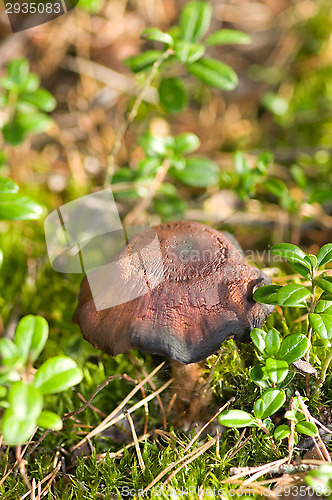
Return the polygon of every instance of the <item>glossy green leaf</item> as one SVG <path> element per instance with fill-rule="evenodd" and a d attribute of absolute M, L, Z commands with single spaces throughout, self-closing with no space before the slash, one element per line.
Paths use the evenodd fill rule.
<path fill-rule="evenodd" d="M 23 357 L 25 361 L 28 359 L 33 363 L 38 357 L 44 347 L 48 337 L 48 322 L 42 317 L 38 316 L 28 315 L 20 320 L 17 326 L 15 334 L 14 341 Z"/>
<path fill-rule="evenodd" d="M 277 330 L 273 328 L 273 329 L 269 330 L 265 338 L 265 348 L 266 352 L 269 356 L 273 356 L 277 354 L 279 350 L 281 342 L 281 338 Z"/>
<path fill-rule="evenodd" d="M 20 420 L 15 414 L 11 408 L 7 408 L 3 414 L 0 429 L 2 435 L 6 444 L 10 446 L 15 446 L 20 445 L 24 443 L 29 440 L 33 433 L 36 426 L 36 419 L 29 417 L 24 420 Z"/>
<path fill-rule="evenodd" d="M 332 260 L 332 243 L 329 243 L 320 248 L 317 255 L 317 267 L 320 267 L 326 264 Z"/>
<path fill-rule="evenodd" d="M 290 364 L 304 356 L 310 346 L 310 342 L 306 336 L 302 334 L 293 334 L 289 335 L 283 339 L 279 350 L 277 355 L 278 359 L 283 360 Z"/>
<path fill-rule="evenodd" d="M 175 153 L 175 154 L 169 157 L 170 166 L 173 168 L 175 168 L 177 170 L 184 170 L 186 166 L 186 160 L 184 156 Z"/>
<path fill-rule="evenodd" d="M 82 371 L 78 367 L 75 361 L 68 357 L 62 356 L 58 356 L 49 359 L 42 364 L 35 375 L 34 384 L 36 388 L 40 389 L 43 394 L 54 394 L 65 390 L 79 383 L 83 377 Z"/>
<path fill-rule="evenodd" d="M 280 425 L 275 429 L 274 434 L 274 438 L 277 440 L 282 440 L 288 437 L 289 437 L 291 431 L 289 426 L 284 424 L 282 425 Z"/>
<path fill-rule="evenodd" d="M 277 298 L 277 294 L 278 292 L 282 287 L 279 285 L 267 285 L 265 286 L 259 287 L 254 293 L 253 297 L 256 302 L 272 305 L 278 305 L 279 303 Z"/>
<path fill-rule="evenodd" d="M 42 133 L 46 131 L 53 122 L 51 118 L 47 115 L 43 113 L 26 113 L 19 116 L 19 124 L 23 129 L 25 134 L 38 133 Z"/>
<path fill-rule="evenodd" d="M 285 394 L 283 390 L 275 389 L 269 389 L 264 392 L 260 398 L 255 402 L 254 407 L 254 413 L 257 418 L 262 419 L 266 418 L 276 413 L 283 404 L 286 398 Z"/>
<path fill-rule="evenodd" d="M 247 44 L 251 43 L 251 37 L 247 34 L 243 32 L 237 30 L 229 29 L 223 29 L 214 32 L 208 36 L 205 42 L 208 45 L 214 45 L 237 44 Z"/>
<path fill-rule="evenodd" d="M 196 134 L 190 133 L 184 133 L 175 137 L 173 149 L 177 152 L 183 154 L 187 154 L 192 152 L 198 149 L 200 145 L 200 141 Z"/>
<path fill-rule="evenodd" d="M 256 384 L 263 389 L 266 389 L 271 388 L 271 384 L 269 380 L 268 376 L 266 372 L 265 366 L 261 365 L 255 365 L 250 371 L 250 376 L 254 383 Z"/>
<path fill-rule="evenodd" d="M 317 436 L 318 432 L 318 430 L 315 424 L 311 422 L 305 421 L 301 421 L 303 422 L 298 422 L 295 427 L 296 432 L 307 435 L 313 437 L 313 436 Z"/>
<path fill-rule="evenodd" d="M 190 42 L 182 40 L 177 40 L 175 44 L 175 56 L 180 62 L 184 64 L 188 64 L 193 63 L 198 60 L 204 55 L 205 51 L 205 46 L 201 44 L 195 43 Z"/>
<path fill-rule="evenodd" d="M 154 50 L 150 50 L 142 53 L 136 56 L 130 57 L 124 60 L 124 63 L 129 67 L 132 72 L 136 73 L 147 70 L 163 55 L 163 52 Z"/>
<path fill-rule="evenodd" d="M 226 427 L 238 428 L 250 426 L 255 426 L 255 418 L 250 414 L 244 411 L 240 410 L 229 410 L 224 412 L 219 415 L 218 420 L 220 424 Z"/>
<path fill-rule="evenodd" d="M 8 359 L 14 358 L 18 357 L 19 353 L 17 348 L 13 341 L 7 338 L 0 338 L 0 354 L 1 358 Z"/>
<path fill-rule="evenodd" d="M 309 320 L 310 324 L 314 330 L 321 338 L 326 339 L 332 339 L 332 314 L 326 313 L 322 313 L 318 314 L 314 313 L 309 313 Z"/>
<path fill-rule="evenodd" d="M 321 289 L 322 287 L 322 289 L 330 294 L 332 294 L 332 276 L 324 276 L 316 279 L 316 282 Z"/>
<path fill-rule="evenodd" d="M 332 301 L 330 300 L 319 300 L 315 308 L 315 313 L 332 313 Z"/>
<path fill-rule="evenodd" d="M 300 248 L 295 245 L 288 243 L 280 243 L 273 246 L 270 251 L 273 254 L 278 255 L 284 258 L 289 259 L 303 263 L 305 265 L 306 261 L 305 260 L 306 255 Z"/>
<path fill-rule="evenodd" d="M 182 170 L 172 170 L 172 175 L 179 181 L 189 186 L 202 187 L 202 188 L 218 184 L 219 178 L 219 170 L 218 166 L 215 162 L 211 160 L 206 158 L 196 157 L 191 157 L 186 159 L 186 167 Z"/>
<path fill-rule="evenodd" d="M 217 60 L 209 58 L 203 58 L 198 61 L 187 65 L 187 68 L 190 73 L 208 85 L 227 91 L 232 91 L 238 86 L 238 77 L 234 70 L 226 64 Z"/>
<path fill-rule="evenodd" d="M 18 84 L 20 84 L 24 81 L 27 76 L 29 72 L 29 63 L 27 59 L 23 58 L 18 58 L 11 61 L 10 61 L 7 67 L 7 71 L 9 78 L 13 81 Z"/>
<path fill-rule="evenodd" d="M 159 99 L 161 107 L 168 113 L 173 114 L 177 114 L 186 107 L 187 103 L 187 93 L 184 85 L 182 81 L 178 78 L 168 78 L 161 80 L 158 90 L 159 95 Z"/>
<path fill-rule="evenodd" d="M 281 383 L 286 377 L 288 373 L 288 365 L 287 361 L 270 358 L 269 357 L 266 361 L 266 373 L 271 381 L 272 383 L 277 384 Z"/>
<path fill-rule="evenodd" d="M 173 47 L 174 41 L 170 34 L 164 32 L 158 28 L 154 27 L 151 27 L 146 29 L 142 32 L 142 37 L 147 38 L 145 39 L 151 40 L 158 41 L 166 44 Z"/>
<path fill-rule="evenodd" d="M 11 194 L 1 195 L 0 200 L 0 220 L 28 220 L 39 219 L 43 212 L 43 208 L 38 204 L 29 198 L 18 193 Z"/>
<path fill-rule="evenodd" d="M 254 344 L 259 351 L 263 353 L 264 353 L 265 349 L 265 342 L 267 334 L 268 333 L 262 330 L 263 329 L 256 328 L 251 331 L 250 335 Z"/>
<path fill-rule="evenodd" d="M 43 400 L 41 392 L 36 388 L 32 385 L 21 382 L 23 381 L 18 381 L 13 384 L 8 393 L 8 400 L 9 404 L 17 419 L 24 420 L 28 418 L 37 419 L 42 409 L 43 404 Z"/>
<path fill-rule="evenodd" d="M 291 307 L 305 307 L 305 299 L 309 297 L 311 293 L 307 288 L 302 285 L 293 284 L 289 284 L 282 287 L 277 293 L 277 298 L 279 305 Z"/>
<path fill-rule="evenodd" d="M 168 147 L 166 138 L 164 136 L 154 135 L 149 132 L 140 137 L 139 142 L 143 148 L 147 156 L 151 157 L 155 157 L 157 156 L 162 157 L 166 155 L 167 151 L 167 147 Z"/>
<path fill-rule="evenodd" d="M 201 39 L 207 31 L 210 25 L 212 13 L 212 7 L 209 2 L 199 1 L 191 1 L 184 6 L 181 12 L 179 22 L 181 33 L 181 39 L 194 42 Z"/>
<path fill-rule="evenodd" d="M 264 188 L 269 192 L 274 195 L 279 199 L 285 196 L 289 196 L 289 192 L 286 184 L 281 180 L 277 178 L 268 178 L 264 183 Z"/>
<path fill-rule="evenodd" d="M 1 249 L 0 250 L 0 269 L 3 263 L 3 253 Z"/>
<path fill-rule="evenodd" d="M 241 177 L 249 173 L 251 169 L 250 168 L 249 164 L 244 154 L 240 151 L 236 151 L 233 156 L 234 169 L 237 174 Z"/>
<path fill-rule="evenodd" d="M 46 90 L 41 88 L 36 90 L 32 92 L 24 92 L 20 93 L 19 98 L 20 101 L 31 104 L 42 111 L 51 112 L 55 109 L 56 105 L 56 100 L 51 93 Z"/>
<path fill-rule="evenodd" d="M 14 121 L 10 121 L 6 123 L 5 124 L 2 128 L 2 132 L 5 142 L 13 146 L 15 146 L 23 142 L 25 137 L 25 131 L 23 126 L 16 120 Z"/>
<path fill-rule="evenodd" d="M 295 272 L 308 279 L 311 279 L 311 264 L 306 259 L 306 261 L 305 265 L 297 261 L 293 261 L 289 258 L 288 261 L 289 265 L 293 268 Z"/>
<path fill-rule="evenodd" d="M 56 414 L 54 412 L 46 411 L 42 411 L 39 416 L 37 420 L 37 425 L 45 429 L 60 430 L 62 429 L 63 425 L 62 419 Z"/>
<path fill-rule="evenodd" d="M 0 177 L 0 194 L 12 193 L 16 193 L 19 189 L 19 187 L 15 182 L 10 179 L 2 177 Z"/>

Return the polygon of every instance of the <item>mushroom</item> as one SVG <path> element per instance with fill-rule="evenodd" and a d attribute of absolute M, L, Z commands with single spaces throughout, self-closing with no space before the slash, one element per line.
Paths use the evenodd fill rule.
<path fill-rule="evenodd" d="M 171 360 L 173 383 L 177 396 L 177 409 L 184 414 L 190 406 L 192 411 L 194 395 L 201 394 L 196 385 L 202 386 L 202 368 L 198 363 L 219 350 L 224 340 L 230 337 L 245 343 L 250 341 L 250 331 L 256 327 L 261 327 L 267 316 L 273 312 L 274 306 L 257 303 L 253 298 L 253 293 L 258 287 L 271 283 L 270 277 L 257 268 L 249 265 L 241 253 L 225 234 L 200 223 L 183 221 L 163 224 L 154 228 L 159 240 L 162 261 L 152 245 L 149 255 L 149 266 L 159 284 L 132 300 L 101 310 L 96 309 L 87 277 L 83 280 L 74 319 L 79 325 L 85 339 L 95 347 L 115 356 L 134 348 L 147 352 L 164 356 Z M 140 253 L 147 245 L 147 230 L 134 236 L 127 245 L 128 254 Z M 106 295 L 117 294 L 121 283 L 108 278 Z"/>

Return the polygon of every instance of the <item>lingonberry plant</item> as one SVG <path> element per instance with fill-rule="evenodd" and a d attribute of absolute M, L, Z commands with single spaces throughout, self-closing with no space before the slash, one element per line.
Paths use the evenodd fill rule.
<path fill-rule="evenodd" d="M 262 286 L 254 292 L 254 299 L 259 302 L 284 307 L 300 308 L 302 317 L 303 309 L 307 310 L 303 324 L 303 333 L 292 333 L 283 338 L 275 328 L 266 331 L 256 328 L 250 334 L 256 349 L 258 363 L 250 370 L 250 378 L 261 388 L 262 394 L 254 403 L 253 414 L 240 410 L 228 410 L 220 415 L 219 422 L 228 427 L 259 427 L 278 441 L 291 435 L 291 428 L 287 425 L 278 426 L 275 430 L 271 418 L 276 412 L 282 408 L 287 399 L 286 389 L 295 376 L 295 367 L 307 374 L 307 392 L 310 393 L 309 375 L 317 372 L 316 367 L 310 366 L 310 353 L 320 371 L 320 376 L 316 382 L 316 388 L 324 383 L 328 367 L 332 358 L 331 340 L 332 336 L 332 277 L 329 270 L 323 269 L 332 259 L 332 244 L 327 244 L 320 248 L 316 256 L 311 254 L 306 255 L 300 248 L 292 244 L 280 243 L 271 248 L 272 254 L 285 258 L 290 266 L 298 273 L 297 282 L 285 285 L 274 285 Z M 312 436 L 317 435 L 318 430 L 304 406 L 303 399 L 298 394 L 297 399 L 291 399 L 290 408 L 283 416 L 294 424 L 293 434 L 297 433 Z M 305 278 L 305 283 L 298 282 Z"/>
<path fill-rule="evenodd" d="M 6 444 L 11 445 L 20 445 L 30 439 L 36 426 L 58 430 L 62 428 L 62 420 L 56 413 L 44 410 L 44 396 L 57 393 L 65 390 L 80 382 L 83 376 L 82 372 L 73 359 L 65 356 L 57 356 L 49 358 L 36 370 L 34 365 L 44 347 L 48 337 L 48 323 L 43 317 L 29 315 L 21 319 L 17 326 L 13 341 L 7 338 L 0 338 L 0 355 L 1 359 L 0 374 L 0 405 L 5 409 L 2 416 L 0 430 Z"/>

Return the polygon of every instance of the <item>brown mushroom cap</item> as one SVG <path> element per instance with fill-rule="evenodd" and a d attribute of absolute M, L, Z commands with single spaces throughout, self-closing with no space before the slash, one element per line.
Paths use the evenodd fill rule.
<path fill-rule="evenodd" d="M 250 340 L 249 333 L 253 328 L 262 326 L 267 316 L 273 312 L 274 307 L 256 303 L 253 299 L 253 292 L 257 287 L 271 283 L 270 278 L 257 268 L 250 266 L 238 250 L 224 234 L 203 224 L 192 222 L 175 222 L 154 227 L 159 239 L 163 263 L 163 270 L 160 265 L 160 260 L 152 247 L 149 264 L 157 278 L 165 274 L 162 282 L 146 294 L 124 303 L 97 312 L 87 279 L 83 280 L 77 308 L 74 318 L 78 323 L 85 339 L 94 346 L 112 355 L 117 355 L 133 348 L 174 359 L 186 364 L 197 362 L 218 351 L 224 340 L 229 337 L 245 342 Z M 134 237 L 129 244 L 130 252 L 137 252 L 146 247 L 147 233 L 143 232 Z M 117 289 L 121 284 L 110 279 L 107 294 L 117 293 Z"/>

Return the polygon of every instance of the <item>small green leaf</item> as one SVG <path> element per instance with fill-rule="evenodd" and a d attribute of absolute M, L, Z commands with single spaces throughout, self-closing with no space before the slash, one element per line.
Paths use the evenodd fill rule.
<path fill-rule="evenodd" d="M 62 429 L 63 425 L 62 419 L 56 414 L 54 412 L 46 411 L 42 411 L 37 420 L 37 425 L 45 429 L 60 430 Z"/>
<path fill-rule="evenodd" d="M 170 166 L 175 169 L 178 170 L 184 170 L 186 166 L 186 160 L 184 156 L 177 154 L 175 154 L 169 157 Z"/>
<path fill-rule="evenodd" d="M 200 141 L 199 139 L 195 134 L 191 133 L 184 133 L 175 137 L 173 149 L 177 152 L 183 154 L 187 154 L 192 152 L 198 149 L 200 145 Z"/>
<path fill-rule="evenodd" d="M 29 198 L 25 196 L 15 193 L 11 194 L 1 195 L 0 202 L 0 220 L 28 220 L 39 219 L 43 212 L 43 208 L 35 202 Z"/>
<path fill-rule="evenodd" d="M 264 388 L 266 388 L 271 387 L 268 381 L 267 382 L 268 376 L 264 365 L 259 364 L 259 365 L 254 366 L 250 371 L 250 376 L 253 381 L 260 386 Z"/>
<path fill-rule="evenodd" d="M 32 134 L 42 133 L 46 131 L 53 122 L 51 118 L 47 115 L 43 113 L 26 113 L 19 115 L 18 120 L 20 125 L 23 129 L 25 134 L 34 133 Z"/>
<path fill-rule="evenodd" d="M 286 377 L 288 373 L 288 364 L 286 361 L 274 359 L 269 357 L 266 361 L 266 372 L 272 383 L 277 384 L 281 383 Z"/>
<path fill-rule="evenodd" d="M 276 413 L 283 404 L 286 398 L 285 394 L 283 390 L 275 389 L 269 389 L 264 392 L 260 398 L 255 402 L 254 407 L 254 413 L 256 417 L 260 419 L 264 419 Z"/>
<path fill-rule="evenodd" d="M 4 413 L 2 419 L 0 430 L 6 444 L 10 446 L 15 446 L 20 445 L 24 443 L 30 439 L 36 426 L 36 421 L 34 418 L 28 417 L 24 420 L 20 420 L 15 414 L 11 408 L 7 408 Z"/>
<path fill-rule="evenodd" d="M 310 324 L 316 333 L 323 339 L 332 339 L 332 314 L 326 313 L 322 313 L 318 314 L 314 313 L 309 313 L 309 320 Z"/>
<path fill-rule="evenodd" d="M 244 154 L 240 151 L 236 151 L 233 156 L 234 169 L 237 174 L 241 177 L 249 173 L 251 169 L 250 168 L 249 164 Z"/>
<path fill-rule="evenodd" d="M 255 419 L 251 414 L 241 410 L 229 410 L 224 412 L 219 415 L 218 420 L 220 424 L 226 427 L 238 428 L 250 426 L 256 426 Z"/>
<path fill-rule="evenodd" d="M 247 34 L 243 32 L 231 29 L 223 29 L 214 32 L 210 35 L 208 37 L 205 42 L 208 45 L 215 45 L 236 44 L 251 44 L 251 37 Z"/>
<path fill-rule="evenodd" d="M 262 104 L 271 112 L 275 115 L 279 116 L 283 116 L 287 114 L 288 110 L 288 101 L 275 93 L 271 92 L 266 92 L 268 93 L 265 93 L 262 100 Z"/>
<path fill-rule="evenodd" d="M 277 297 L 277 295 L 278 291 L 283 287 L 279 285 L 267 285 L 265 286 L 259 287 L 254 293 L 253 297 L 256 302 L 272 305 L 278 305 L 279 303 Z"/>
<path fill-rule="evenodd" d="M 185 87 L 182 81 L 178 78 L 169 78 L 161 80 L 158 90 L 160 103 L 160 104 L 164 110 L 168 113 L 172 114 L 176 114 L 180 112 L 187 104 L 187 95 Z"/>
<path fill-rule="evenodd" d="M 279 199 L 285 196 L 288 196 L 289 192 L 286 184 L 281 180 L 277 178 L 268 178 L 264 183 L 264 188 Z"/>
<path fill-rule="evenodd" d="M 32 385 L 26 384 L 21 381 L 18 381 L 13 384 L 8 393 L 8 400 L 9 404 L 17 419 L 24 420 L 28 418 L 37 419 L 42 409 L 43 404 L 43 400 L 41 392 Z"/>
<path fill-rule="evenodd" d="M 319 300 L 315 308 L 315 313 L 332 313 L 332 301 L 330 300 Z"/>
<path fill-rule="evenodd" d="M 177 40 L 175 44 L 175 56 L 180 62 L 184 64 L 188 64 L 193 63 L 198 60 L 204 55 L 205 51 L 205 46 L 201 44 L 195 43 L 190 42 L 182 40 Z"/>
<path fill-rule="evenodd" d="M 208 85 L 227 91 L 232 91 L 238 86 L 238 77 L 234 70 L 226 64 L 217 60 L 209 58 L 203 58 L 198 61 L 187 65 L 187 68 L 190 73 Z"/>
<path fill-rule="evenodd" d="M 10 121 L 6 123 L 5 124 L 2 128 L 2 132 L 5 142 L 13 146 L 15 146 L 23 142 L 24 141 L 25 133 L 24 127 L 16 120 L 14 121 Z"/>
<path fill-rule="evenodd" d="M 281 288 L 277 293 L 277 298 L 279 305 L 291 307 L 305 307 L 305 299 L 310 296 L 311 292 L 307 288 L 302 285 L 293 284 L 289 284 Z"/>
<path fill-rule="evenodd" d="M 164 32 L 158 28 L 154 27 L 151 27 L 146 29 L 142 32 L 141 36 L 149 40 L 152 40 L 161 42 L 166 44 L 173 47 L 174 41 L 170 34 Z"/>
<path fill-rule="evenodd" d="M 297 423 L 295 427 L 296 432 L 307 435 L 312 437 L 317 435 L 318 434 L 318 430 L 315 424 L 307 421 L 303 421 L 298 423 Z"/>
<path fill-rule="evenodd" d="M 265 345 L 267 333 L 261 329 L 257 328 L 256 328 L 251 331 L 250 335 L 254 344 L 258 350 L 262 353 L 264 353 L 265 349 Z"/>
<path fill-rule="evenodd" d="M 34 384 L 36 388 L 40 389 L 43 394 L 54 394 L 65 390 L 79 383 L 83 377 L 82 371 L 77 366 L 76 362 L 68 357 L 62 356 L 58 356 L 49 359 L 42 364 L 35 375 Z"/>
<path fill-rule="evenodd" d="M 291 431 L 289 426 L 284 424 L 277 427 L 274 432 L 274 438 L 277 440 L 282 440 L 288 437 L 289 437 Z"/>
<path fill-rule="evenodd" d="M 322 287 L 322 289 L 330 294 L 332 294 L 332 276 L 325 276 L 316 279 L 316 282 L 321 289 Z"/>
<path fill-rule="evenodd" d="M 305 335 L 301 334 L 293 334 L 289 335 L 283 339 L 279 350 L 277 355 L 278 359 L 283 360 L 290 364 L 299 359 L 306 353 L 309 347 L 310 343 L 308 339 Z"/>
<path fill-rule="evenodd" d="M 210 25 L 212 13 L 212 7 L 209 2 L 199 1 L 191 1 L 184 6 L 181 12 L 179 22 L 181 33 L 181 39 L 194 42 L 201 39 L 207 31 Z"/>
<path fill-rule="evenodd" d="M 172 170 L 172 176 L 176 178 L 179 181 L 189 186 L 202 187 L 202 188 L 217 184 L 219 180 L 219 170 L 218 166 L 215 162 L 211 160 L 206 158 L 196 157 L 191 157 L 186 160 L 186 167 L 182 170 Z"/>
<path fill-rule="evenodd" d="M 326 264 L 332 260 L 332 243 L 329 243 L 320 248 L 317 255 L 317 267 L 321 267 Z"/>
<path fill-rule="evenodd" d="M 7 338 L 0 338 L 0 354 L 1 358 L 5 359 L 5 360 L 14 358 L 18 357 L 19 353 L 17 348 L 13 341 Z"/>
<path fill-rule="evenodd" d="M 167 142 L 167 138 L 163 136 L 155 135 L 148 132 L 139 138 L 139 143 L 143 148 L 147 156 L 151 157 L 155 157 L 157 156 L 162 157 L 166 155 L 168 146 Z"/>
<path fill-rule="evenodd" d="M 10 179 L 2 177 L 0 177 L 0 193 L 3 194 L 11 193 L 15 193 L 19 190 L 19 186 L 13 181 Z"/>
<path fill-rule="evenodd" d="M 7 67 L 7 71 L 8 75 L 12 81 L 18 84 L 20 84 L 24 81 L 27 76 L 29 72 L 29 63 L 27 59 L 23 58 L 18 58 L 11 61 L 10 62 Z"/>
<path fill-rule="evenodd" d="M 150 69 L 153 64 L 163 55 L 163 52 L 154 50 L 150 50 L 136 56 L 130 57 L 124 60 L 124 63 L 129 67 L 132 72 L 136 73 Z"/>
<path fill-rule="evenodd" d="M 51 112 L 55 109 L 56 105 L 56 100 L 51 93 L 44 89 L 38 89 L 32 92 L 24 92 L 20 93 L 19 98 L 20 101 L 31 104 L 42 111 Z"/>
<path fill-rule="evenodd" d="M 30 359 L 32 363 L 37 359 L 44 347 L 48 336 L 48 322 L 42 317 L 38 316 L 28 315 L 21 319 L 17 326 L 15 334 L 14 341 L 23 357 L 24 361 Z"/>
<path fill-rule="evenodd" d="M 278 255 L 289 260 L 295 261 L 301 263 L 309 268 L 308 264 L 305 260 L 306 255 L 300 248 L 295 245 L 288 243 L 280 243 L 273 246 L 270 251 L 273 255 Z"/>
<path fill-rule="evenodd" d="M 265 347 L 266 351 L 269 356 L 273 356 L 277 354 L 279 350 L 281 342 L 281 339 L 279 334 L 277 330 L 273 328 L 273 329 L 269 330 L 265 338 Z"/>

